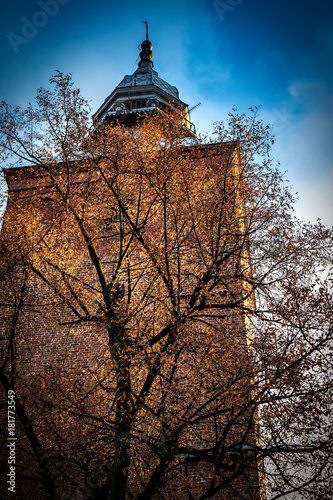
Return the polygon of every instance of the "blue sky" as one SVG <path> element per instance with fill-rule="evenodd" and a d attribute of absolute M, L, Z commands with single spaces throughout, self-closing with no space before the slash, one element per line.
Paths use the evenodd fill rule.
<path fill-rule="evenodd" d="M 34 99 L 37 87 L 48 86 L 49 77 L 58 69 L 66 73 L 71 71 L 74 80 L 95 111 L 125 75 L 133 72 L 136 68 L 139 51 L 138 47 L 145 37 L 144 18 L 149 20 L 149 37 L 153 44 L 154 66 L 161 77 L 179 89 L 181 99 L 192 106 L 199 101 L 203 104 L 192 112 L 192 120 L 200 132 L 210 132 L 212 122 L 223 120 L 233 106 L 246 113 L 250 106 L 261 105 L 261 117 L 273 125 L 277 139 L 274 153 L 298 194 L 297 214 L 302 218 L 314 222 L 318 217 L 328 224 L 333 225 L 332 193 L 333 174 L 333 2 L 328 0 L 208 0 L 128 1 L 118 2 L 98 0 L 12 0 L 2 5 L 0 20 L 0 48 L 1 68 L 0 99 L 23 106 Z"/>

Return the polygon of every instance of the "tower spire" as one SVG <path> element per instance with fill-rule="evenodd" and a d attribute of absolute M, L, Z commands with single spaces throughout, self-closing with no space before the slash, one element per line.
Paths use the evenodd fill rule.
<path fill-rule="evenodd" d="M 138 65 L 140 70 L 148 71 L 152 69 L 153 67 L 153 63 L 151 60 L 153 56 L 152 49 L 152 45 L 148 37 L 148 23 L 146 18 L 143 22 L 146 26 L 146 38 L 142 43 L 141 45 L 140 60 Z"/>
<path fill-rule="evenodd" d="M 158 109 L 163 112 L 167 107 L 171 107 L 180 111 L 180 119 L 185 128 L 188 129 L 190 136 L 194 131 L 194 127 L 190 122 L 188 107 L 189 106 L 180 100 L 178 89 L 160 78 L 157 71 L 153 69 L 152 57 L 153 59 L 152 44 L 149 39 L 148 26 L 148 22 L 146 18 L 142 23 L 146 26 L 146 36 L 140 46 L 140 50 L 138 66 L 132 75 L 125 75 L 123 79 L 101 106 L 94 116 L 97 123 L 106 120 L 112 122 L 119 122 L 130 128 L 135 126 L 140 120 L 140 114 L 147 112 L 155 113 Z"/>
<path fill-rule="evenodd" d="M 146 38 L 147 42 L 149 40 L 148 35 L 148 23 L 146 18 L 145 21 L 142 22 L 146 25 Z"/>

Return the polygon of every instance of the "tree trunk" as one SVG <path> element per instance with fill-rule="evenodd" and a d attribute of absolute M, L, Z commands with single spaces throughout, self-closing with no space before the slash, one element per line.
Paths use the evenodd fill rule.
<path fill-rule="evenodd" d="M 116 359 L 117 365 L 116 373 L 117 377 L 116 406 L 116 413 L 115 422 L 116 426 L 115 435 L 115 454 L 113 458 L 113 471 L 112 475 L 111 488 L 108 499 L 111 500 L 124 500 L 126 495 L 127 488 L 128 474 L 130 462 L 129 446 L 130 448 L 129 438 L 132 418 L 131 415 L 131 392 L 130 361 L 123 355 L 119 358 L 117 355 L 113 358 Z M 121 328 L 117 328 L 119 334 L 121 339 L 123 333 Z M 124 351 L 122 346 L 119 352 Z"/>

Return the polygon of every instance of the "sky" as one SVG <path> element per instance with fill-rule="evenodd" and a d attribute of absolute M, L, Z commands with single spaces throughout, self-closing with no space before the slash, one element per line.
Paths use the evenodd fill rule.
<path fill-rule="evenodd" d="M 146 1 L 124 0 L 120 2 L 101 0 L 13 0 L 2 3 L 0 19 L 0 99 L 24 107 L 35 98 L 37 87 L 49 87 L 49 79 L 57 69 L 65 73 L 72 73 L 73 79 L 95 112 L 126 74 L 131 74 L 137 67 L 140 43 L 145 39 L 145 27 L 142 21 L 147 18 L 149 25 L 149 37 L 153 45 L 154 68 L 162 78 L 179 89 L 181 99 L 191 107 L 201 101 L 190 117 L 200 133 L 213 132 L 212 123 L 223 120 L 234 106 L 247 114 L 249 107 L 260 106 L 260 114 L 264 121 L 272 124 L 276 137 L 273 153 L 298 196 L 296 214 L 304 220 L 314 222 L 319 218 L 327 225 L 333 225 L 333 4 L 330 0 L 190 0 Z"/>

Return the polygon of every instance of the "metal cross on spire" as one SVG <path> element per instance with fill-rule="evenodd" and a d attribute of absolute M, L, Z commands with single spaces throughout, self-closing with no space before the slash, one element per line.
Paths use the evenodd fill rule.
<path fill-rule="evenodd" d="M 145 21 L 142 22 L 146 25 L 146 40 L 149 40 L 148 35 L 148 23 L 146 18 Z"/>

